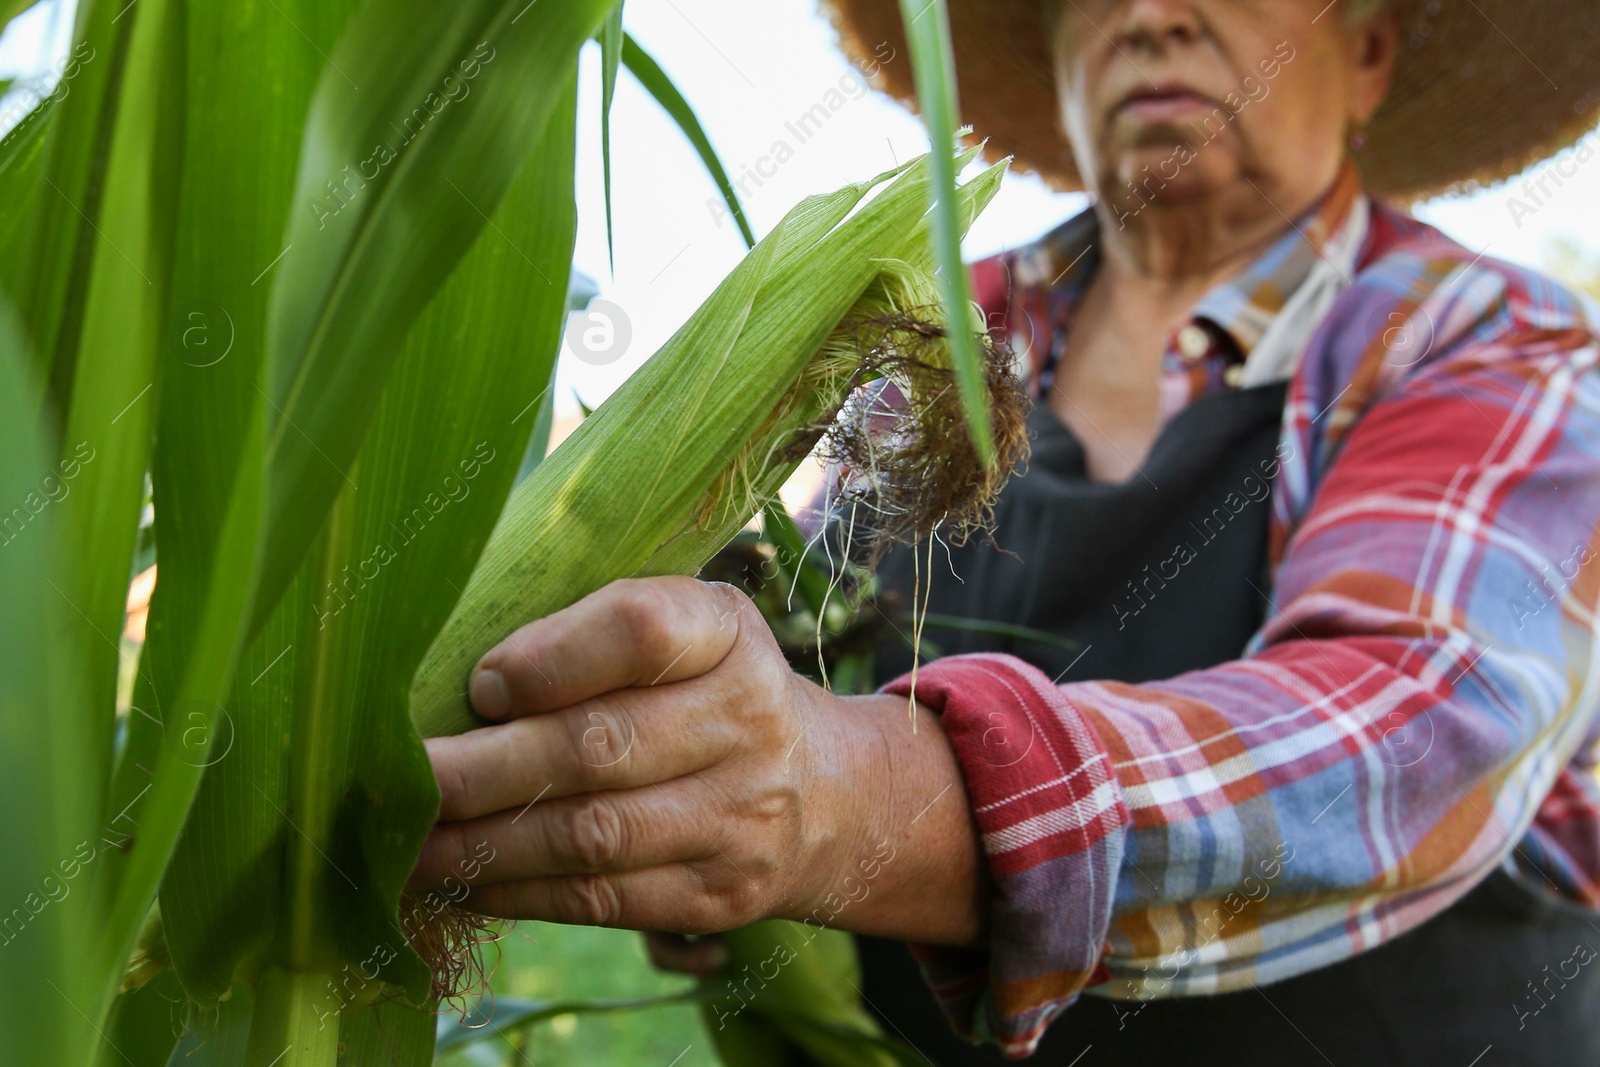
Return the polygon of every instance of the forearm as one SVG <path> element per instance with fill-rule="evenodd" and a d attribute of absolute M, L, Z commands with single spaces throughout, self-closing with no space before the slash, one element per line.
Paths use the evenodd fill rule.
<path fill-rule="evenodd" d="M 829 812 L 814 822 L 833 829 L 815 851 L 828 859 L 821 872 L 809 872 L 785 908 L 783 917 L 875 936 L 952 946 L 976 945 L 983 938 L 990 890 L 979 833 L 959 764 L 935 714 L 927 706 L 896 696 L 836 697 L 809 682 L 799 682 L 809 690 L 814 711 L 808 731 L 824 735 L 812 750 L 829 754 L 825 764 L 811 768 L 819 785 L 835 798 L 845 817 Z"/>

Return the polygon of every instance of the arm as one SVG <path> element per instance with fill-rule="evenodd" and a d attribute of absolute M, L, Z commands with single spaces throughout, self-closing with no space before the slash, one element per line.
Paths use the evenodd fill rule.
<path fill-rule="evenodd" d="M 1245 659 L 1154 684 L 1076 683 L 1054 688 L 1040 672 L 1008 656 L 951 657 L 924 668 L 915 692 L 942 714 L 977 809 L 996 892 L 988 952 L 917 949 L 959 1030 L 996 1036 L 1014 1055 L 1029 1050 L 1049 1020 L 1091 983 L 1120 998 L 1233 989 L 1319 968 L 1417 926 L 1467 892 L 1532 832 L 1530 855 L 1568 894 L 1600 902 L 1581 842 L 1595 825 L 1534 824 L 1551 788 L 1582 792 L 1568 766 L 1593 726 L 1600 688 L 1594 619 L 1599 590 L 1600 387 L 1589 339 L 1571 334 L 1525 336 L 1458 351 L 1417 370 L 1355 424 L 1285 551 L 1276 576 L 1275 611 Z M 996 741 L 1016 746 L 1027 738 L 1027 756 L 1012 763 L 994 758 Z"/>

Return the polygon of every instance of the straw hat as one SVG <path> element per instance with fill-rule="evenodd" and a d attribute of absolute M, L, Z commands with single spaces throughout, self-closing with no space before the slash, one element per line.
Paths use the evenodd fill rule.
<path fill-rule="evenodd" d="M 1593 129 L 1600 114 L 1600 11 L 1583 0 L 1390 0 L 1402 19 L 1401 53 L 1392 90 L 1366 130 L 1365 145 L 1357 155 L 1369 191 L 1402 201 L 1504 179 L 1570 145 Z M 985 153 L 991 159 L 1014 154 L 1014 170 L 1037 173 L 1059 191 L 1082 189 L 1081 181 L 1059 122 L 1052 62 L 1040 0 L 948 0 L 963 120 L 989 141 Z M 916 109 L 912 74 L 897 0 L 820 0 L 848 56 L 867 67 L 876 67 L 873 84 Z M 883 63 L 873 50 L 886 42 L 903 61 Z"/>

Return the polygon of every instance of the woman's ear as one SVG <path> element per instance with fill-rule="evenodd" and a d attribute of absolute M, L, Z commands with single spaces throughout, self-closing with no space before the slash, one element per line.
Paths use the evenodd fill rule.
<path fill-rule="evenodd" d="M 1378 110 L 1391 87 L 1398 55 L 1400 34 L 1399 17 L 1387 3 L 1379 12 L 1349 31 L 1352 63 L 1351 119 L 1356 126 L 1364 126 Z"/>

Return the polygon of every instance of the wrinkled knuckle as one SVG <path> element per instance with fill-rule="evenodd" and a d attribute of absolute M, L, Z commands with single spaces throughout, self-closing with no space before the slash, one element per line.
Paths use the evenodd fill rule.
<path fill-rule="evenodd" d="M 616 880 L 608 875 L 591 874 L 574 876 L 567 881 L 565 891 L 565 910 L 574 924 L 602 927 L 613 927 L 620 924 L 623 916 L 621 893 Z"/>
<path fill-rule="evenodd" d="M 717 919 L 724 929 L 746 926 L 766 917 L 764 906 L 767 893 L 755 882 L 739 878 L 725 886 L 718 898 L 720 914 Z"/>
<path fill-rule="evenodd" d="M 748 924 L 739 921 L 728 901 L 729 883 L 736 877 L 723 862 L 701 861 L 687 865 L 688 872 L 695 880 L 695 891 L 679 921 L 678 932 L 693 935 L 703 935 L 719 933 Z"/>
<path fill-rule="evenodd" d="M 571 806 L 564 831 L 565 847 L 572 858 L 583 870 L 595 873 L 611 870 L 622 856 L 624 830 L 621 818 L 613 804 L 600 798 L 592 798 Z"/>
<path fill-rule="evenodd" d="M 794 742 L 801 727 L 792 717 L 783 701 L 773 696 L 771 690 L 763 688 L 743 702 L 743 724 L 755 750 L 769 753 L 786 752 Z"/>
<path fill-rule="evenodd" d="M 765 827 L 783 826 L 797 821 L 802 813 L 802 799 L 800 793 L 784 783 L 778 783 L 774 787 L 762 790 L 748 801 L 745 811 L 746 818 Z"/>
<path fill-rule="evenodd" d="M 674 626 L 675 608 L 665 592 L 657 584 L 646 581 L 635 581 L 622 592 L 618 610 L 633 647 L 642 657 L 651 660 L 675 654 L 674 644 L 678 639 Z"/>

